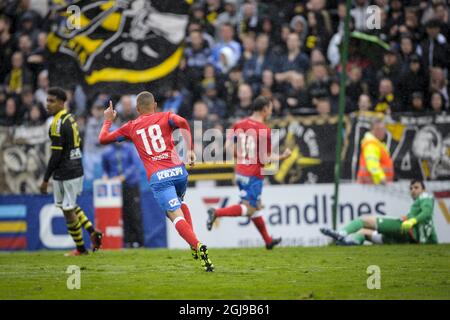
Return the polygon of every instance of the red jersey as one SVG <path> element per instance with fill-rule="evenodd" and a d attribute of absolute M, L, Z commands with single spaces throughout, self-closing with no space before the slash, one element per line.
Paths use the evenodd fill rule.
<path fill-rule="evenodd" d="M 237 154 L 236 156 L 237 164 L 235 168 L 236 173 L 248 176 L 254 176 L 263 179 L 262 171 L 265 160 L 271 155 L 271 129 L 263 123 L 250 118 L 246 118 L 237 122 L 236 122 L 232 128 L 232 135 L 237 146 Z"/>
<path fill-rule="evenodd" d="M 145 114 L 141 115 L 136 119 L 128 122 L 118 129 L 112 132 L 108 132 L 112 121 L 105 121 L 99 137 L 100 144 L 104 144 L 119 141 L 124 138 L 133 142 L 144 165 L 149 180 L 151 175 L 159 170 L 171 168 L 183 164 L 176 151 L 172 136 L 172 132 L 178 128 L 187 130 L 189 134 L 189 143 L 191 143 L 190 129 L 187 121 L 183 118 L 171 112 L 158 112 L 160 113 Z"/>

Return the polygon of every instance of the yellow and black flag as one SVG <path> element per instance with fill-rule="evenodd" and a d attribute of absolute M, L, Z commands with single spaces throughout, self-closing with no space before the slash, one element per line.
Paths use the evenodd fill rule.
<path fill-rule="evenodd" d="M 119 93 L 136 93 L 144 89 L 157 91 L 162 86 L 166 86 L 168 81 L 172 81 L 173 72 L 177 67 L 183 54 L 183 42 L 188 21 L 189 0 L 110 0 L 96 1 L 80 0 L 76 1 L 52 0 L 52 12 L 55 23 L 49 36 L 47 45 L 50 56 L 50 80 L 52 84 L 65 87 L 82 82 L 90 92 Z"/>

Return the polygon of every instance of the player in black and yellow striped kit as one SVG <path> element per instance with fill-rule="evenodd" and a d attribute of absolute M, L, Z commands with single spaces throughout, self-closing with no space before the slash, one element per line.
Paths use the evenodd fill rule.
<path fill-rule="evenodd" d="M 76 245 L 76 249 L 65 255 L 79 255 L 88 253 L 84 244 L 82 230 L 83 226 L 89 232 L 92 244 L 93 251 L 97 250 L 101 247 L 102 234 L 94 229 L 93 225 L 86 216 L 82 209 L 77 205 L 76 200 L 77 196 L 81 193 L 83 182 L 83 172 L 81 146 L 81 140 L 76 122 L 71 114 L 64 108 L 64 104 L 67 98 L 63 89 L 57 87 L 48 89 L 47 106 L 48 113 L 54 116 L 49 131 L 51 142 L 51 157 L 40 189 L 41 193 L 47 194 L 48 182 L 53 175 L 53 180 L 55 205 L 63 210 L 69 234 L 71 235 Z"/>

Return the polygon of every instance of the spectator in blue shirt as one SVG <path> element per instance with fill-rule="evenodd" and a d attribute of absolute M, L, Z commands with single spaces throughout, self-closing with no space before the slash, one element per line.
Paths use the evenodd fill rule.
<path fill-rule="evenodd" d="M 232 49 L 231 51 L 233 55 L 232 60 L 235 61 L 239 61 L 242 53 L 242 49 L 240 43 L 234 40 L 234 30 L 233 26 L 228 23 L 224 23 L 221 27 L 221 41 L 217 43 L 214 47 L 210 58 L 210 62 L 214 65 L 217 70 L 220 70 L 221 57 L 222 49 L 228 47 Z"/>
<path fill-rule="evenodd" d="M 301 52 L 301 46 L 300 42 L 299 35 L 295 33 L 290 33 L 286 41 L 287 49 L 287 53 L 279 59 L 278 65 L 275 71 L 275 81 L 281 85 L 285 85 L 290 82 L 293 73 L 298 73 L 305 74 L 308 70 L 310 66 L 310 62 L 308 56 Z"/>
<path fill-rule="evenodd" d="M 124 241 L 125 247 L 131 248 L 142 247 L 144 242 L 140 204 L 140 189 L 139 185 L 140 179 L 140 161 L 132 145 L 126 142 L 112 144 L 106 149 L 102 155 L 102 166 L 104 175 L 104 179 L 119 179 L 122 183 L 123 205 L 123 215 Z"/>
<path fill-rule="evenodd" d="M 274 67 L 274 59 L 269 50 L 269 36 L 266 34 L 259 34 L 256 40 L 256 52 L 249 60 L 244 63 L 243 70 L 243 75 L 246 82 L 252 85 L 252 89 L 256 92 L 259 88 L 261 84 L 262 80 L 262 75 L 264 70 L 268 69 L 273 71 Z"/>

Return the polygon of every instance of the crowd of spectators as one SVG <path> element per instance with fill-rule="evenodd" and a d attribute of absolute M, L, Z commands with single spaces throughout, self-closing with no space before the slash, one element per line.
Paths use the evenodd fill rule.
<path fill-rule="evenodd" d="M 274 102 L 274 117 L 283 117 L 287 115 L 336 114 L 338 110 L 340 85 L 339 76 L 342 71 L 340 59 L 340 43 L 344 33 L 345 1 L 306 0 L 300 1 L 275 0 L 196 0 L 191 7 L 189 21 L 186 32 L 184 56 L 177 72 L 176 85 L 166 90 L 158 99 L 162 111 L 171 110 L 191 120 L 204 120 L 204 128 L 213 127 L 225 128 L 232 121 L 249 115 L 252 98 L 260 95 L 271 97 Z M 450 35 L 449 4 L 443 0 L 422 1 L 418 0 L 353 0 L 350 29 L 378 37 L 389 45 L 377 61 L 369 61 L 355 45 L 351 46 L 347 68 L 345 112 L 349 113 L 358 110 L 372 110 L 386 113 L 399 112 L 428 112 L 441 113 L 449 110 L 449 47 Z M 0 3 L 0 126 L 39 125 L 48 119 L 45 109 L 46 91 L 49 87 L 48 58 L 45 47 L 51 24 L 51 15 L 46 16 L 32 8 L 30 0 L 7 0 Z M 116 100 L 121 122 L 133 119 L 136 115 L 133 97 L 128 95 L 110 97 L 103 94 L 88 98 L 81 87 L 67 88 L 69 108 L 77 117 L 81 130 L 89 137 L 100 128 L 103 109 L 109 99 Z M 381 11 L 380 28 L 370 29 L 367 23 L 370 5 L 377 5 Z"/>

